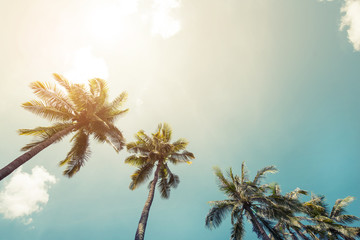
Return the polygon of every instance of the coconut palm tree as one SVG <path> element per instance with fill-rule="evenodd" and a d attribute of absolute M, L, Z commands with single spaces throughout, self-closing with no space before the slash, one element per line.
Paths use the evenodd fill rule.
<path fill-rule="evenodd" d="M 253 181 L 250 181 L 248 177 L 246 168 L 244 163 L 242 163 L 241 172 L 241 176 L 234 175 L 231 168 L 229 169 L 228 174 L 229 178 L 226 178 L 218 167 L 213 168 L 218 179 L 220 190 L 226 194 L 228 199 L 220 201 L 213 201 L 209 202 L 212 206 L 206 218 L 205 223 L 210 229 L 218 227 L 221 223 L 226 215 L 230 212 L 231 218 L 232 228 L 230 240 L 238 240 L 243 239 L 244 233 L 243 221 L 245 215 L 252 224 L 253 230 L 260 238 L 266 240 L 271 240 L 267 232 L 269 232 L 270 236 L 276 239 L 282 239 L 280 233 L 274 228 L 272 220 L 276 218 L 279 213 L 278 209 L 277 202 L 267 196 L 268 185 L 260 185 L 260 180 L 264 177 L 266 173 L 274 173 L 278 170 L 273 166 L 268 166 L 258 171 Z"/>
<path fill-rule="evenodd" d="M 73 144 L 65 159 L 59 165 L 67 165 L 64 175 L 71 177 L 84 165 L 90 154 L 89 145 L 89 138 L 91 134 L 99 142 L 106 142 L 112 145 L 117 152 L 121 150 L 125 144 L 123 136 L 121 132 L 114 124 L 115 119 L 124 114 L 129 109 L 121 110 L 122 105 L 126 99 L 127 95 L 124 91 L 110 103 L 108 100 L 108 89 L 104 80 L 97 78 L 89 80 L 89 89 L 83 84 L 71 84 L 62 76 L 57 74 L 53 74 L 57 84 L 53 84 L 40 82 L 34 82 L 30 85 L 39 100 L 34 100 L 27 102 L 22 105 L 25 109 L 35 114 L 54 122 L 50 127 L 39 127 L 32 129 L 19 129 L 20 135 L 30 135 L 36 137 L 35 141 L 22 148 L 25 153 L 0 170 L 0 181 L 10 174 L 16 169 L 51 144 L 59 141 L 71 133 L 75 133 L 71 140 Z"/>
<path fill-rule="evenodd" d="M 133 154 L 125 159 L 125 163 L 127 163 L 139 167 L 131 177 L 132 181 L 129 187 L 132 191 L 133 190 L 146 181 L 150 176 L 154 168 L 155 168 L 154 176 L 149 185 L 149 194 L 142 212 L 134 240 L 143 240 L 145 233 L 147 221 L 150 209 L 154 196 L 156 186 L 157 184 L 162 198 L 169 198 L 171 187 L 176 188 L 179 183 L 179 177 L 171 171 L 168 165 L 170 163 L 174 164 L 183 163 L 191 164 L 191 159 L 194 159 L 194 154 L 185 150 L 188 143 L 185 139 L 180 139 L 170 144 L 172 132 L 170 126 L 165 123 L 163 124 L 159 124 L 156 132 L 149 136 L 142 130 L 135 135 L 136 141 L 127 144 L 128 151 Z"/>
<path fill-rule="evenodd" d="M 304 219 L 301 216 L 304 213 L 305 209 L 303 205 L 299 200 L 300 195 L 308 195 L 307 191 L 297 188 L 291 192 L 286 194 L 282 197 L 280 187 L 278 184 L 273 184 L 269 186 L 272 193 L 269 197 L 275 199 L 288 203 L 286 205 L 290 206 L 291 204 L 290 211 L 286 211 L 290 209 L 285 209 L 284 213 L 279 215 L 278 221 L 274 228 L 281 232 L 283 239 L 289 239 L 296 240 L 300 239 L 309 240 L 311 239 L 303 232 L 304 226 L 300 221 Z M 300 216 L 295 215 L 297 212 Z M 280 204 L 281 207 L 284 204 Z"/>
<path fill-rule="evenodd" d="M 312 195 L 310 201 L 304 203 L 308 217 L 305 219 L 315 224 L 305 226 L 305 228 L 310 235 L 315 239 L 331 239 L 329 240 L 338 239 L 352 240 L 360 238 L 360 227 L 353 227 L 347 225 L 360 220 L 357 216 L 345 214 L 346 212 L 345 208 L 348 204 L 354 200 L 354 198 L 350 196 L 343 199 L 337 199 L 330 213 L 329 211 L 328 211 L 324 196 L 320 196 Z"/>

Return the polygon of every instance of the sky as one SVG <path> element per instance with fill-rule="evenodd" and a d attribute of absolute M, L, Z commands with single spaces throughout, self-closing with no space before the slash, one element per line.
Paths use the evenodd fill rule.
<path fill-rule="evenodd" d="M 89 78 L 98 77 L 105 79 L 109 86 L 112 99 L 125 90 L 129 95 L 126 106 L 131 110 L 115 123 L 128 141 L 132 141 L 135 133 L 141 129 L 150 134 L 162 122 L 168 122 L 173 130 L 173 141 L 183 137 L 189 141 L 188 150 L 196 154 L 193 164 L 171 166 L 172 171 L 179 175 L 181 181 L 177 189 L 173 189 L 168 200 L 161 199 L 157 192 L 151 209 L 145 236 L 147 240 L 170 239 L 227 239 L 230 235 L 230 218 L 225 219 L 219 228 L 212 230 L 205 228 L 205 218 L 210 208 L 208 201 L 225 199 L 224 195 L 218 189 L 212 166 L 218 166 L 224 170 L 231 167 L 238 173 L 244 160 L 252 177 L 257 170 L 268 165 L 275 165 L 280 171 L 268 177 L 266 181 L 279 183 L 284 193 L 299 187 L 313 193 L 325 195 L 330 207 L 337 199 L 352 195 L 356 199 L 348 207 L 349 213 L 360 216 L 360 176 L 358 172 L 360 165 L 360 0 L 304 0 L 300 1 L 286 0 L 90 0 L 64 1 L 44 0 L 0 2 L 1 27 L 0 50 L 1 77 L 0 126 L 2 137 L 0 141 L 0 165 L 4 166 L 22 153 L 20 149 L 33 139 L 17 135 L 17 129 L 49 125 L 49 122 L 22 109 L 20 104 L 35 98 L 28 85 L 34 81 L 53 82 L 52 73 L 62 74 L 73 82 L 86 83 Z M 79 173 L 70 179 L 62 176 L 63 168 L 57 166 L 70 149 L 70 137 L 44 150 L 0 183 L 0 231 L 4 240 L 111 239 L 133 239 L 148 192 L 146 184 L 133 191 L 129 190 L 130 176 L 136 169 L 123 163 L 128 154 L 124 149 L 118 154 L 109 146 L 91 142 L 91 157 Z M 256 239 L 248 223 L 246 239 Z"/>

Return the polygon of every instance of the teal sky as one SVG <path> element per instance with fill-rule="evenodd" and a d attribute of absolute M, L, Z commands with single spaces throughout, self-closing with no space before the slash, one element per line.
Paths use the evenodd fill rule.
<path fill-rule="evenodd" d="M 157 193 L 153 203 L 145 236 L 147 240 L 170 239 L 228 239 L 230 235 L 229 218 L 217 229 L 211 231 L 204 226 L 205 217 L 209 209 L 208 201 L 225 199 L 224 195 L 218 190 L 212 168 L 215 164 L 223 169 L 231 167 L 239 173 L 241 162 L 245 161 L 252 177 L 263 166 L 274 165 L 281 171 L 267 178 L 269 182 L 278 182 L 285 193 L 298 187 L 325 196 L 329 205 L 349 195 L 357 199 L 347 208 L 351 214 L 360 216 L 360 174 L 360 52 L 356 50 L 360 43 L 360 24 L 347 26 L 340 30 L 343 17 L 349 12 L 339 10 L 353 3 L 355 15 L 360 16 L 360 1 L 274 0 L 182 0 L 178 6 L 176 1 L 127 0 L 79 1 L 15 0 L 0 3 L 1 26 L 0 51 L 1 77 L 0 126 L 2 137 L 0 141 L 0 165 L 4 166 L 21 154 L 20 149 L 32 138 L 17 135 L 16 129 L 50 125 L 47 121 L 22 109 L 20 104 L 34 98 L 29 85 L 32 81 L 52 81 L 51 74 L 55 72 L 68 76 L 71 81 L 83 81 L 80 76 L 106 78 L 112 98 L 125 90 L 130 94 L 126 105 L 131 111 L 116 122 L 128 141 L 132 141 L 135 133 L 141 129 L 151 134 L 159 122 L 168 122 L 172 127 L 174 141 L 181 137 L 189 140 L 188 150 L 196 155 L 193 164 L 172 166 L 173 172 L 179 175 L 181 182 L 177 189 L 172 190 L 170 199 L 164 201 Z M 61 142 L 47 148 L 22 167 L 22 172 L 29 173 L 37 166 L 42 166 L 50 174 L 44 188 L 49 198 L 33 206 L 41 206 L 37 211 L 15 217 L 8 217 L 3 213 L 8 209 L 2 197 L 13 175 L 0 183 L 0 230 L 3 240 L 29 239 L 34 240 L 62 239 L 92 240 L 133 239 L 139 218 L 148 193 L 146 184 L 133 191 L 129 191 L 130 176 L 136 169 L 123 163 L 127 155 L 125 150 L 116 155 L 111 146 L 92 143 L 92 156 L 84 168 L 71 179 L 62 176 L 63 169 L 57 166 L 70 149 L 69 137 Z M 25 196 L 36 200 L 36 192 L 29 190 Z M 256 239 L 248 226 L 246 239 Z"/>

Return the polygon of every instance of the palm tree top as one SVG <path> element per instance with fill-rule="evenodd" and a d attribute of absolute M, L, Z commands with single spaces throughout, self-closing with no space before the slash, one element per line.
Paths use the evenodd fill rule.
<path fill-rule="evenodd" d="M 168 163 L 176 164 L 183 163 L 192 164 L 190 160 L 195 158 L 193 153 L 185 150 L 188 144 L 187 140 L 183 138 L 179 139 L 171 143 L 172 133 L 171 127 L 166 123 L 160 123 L 155 132 L 150 135 L 152 136 L 147 135 L 144 130 L 138 131 L 135 135 L 136 141 L 127 144 L 127 150 L 133 154 L 125 159 L 125 163 L 127 163 L 138 167 L 138 170 L 131 176 L 132 180 L 130 185 L 130 189 L 134 189 L 139 185 L 146 181 L 150 176 L 155 165 L 157 165 L 161 168 L 159 173 L 160 179 L 160 192 L 162 193 L 162 197 L 167 198 L 169 197 L 169 186 L 176 187 L 179 182 L 177 175 L 173 174 L 169 168 Z"/>
<path fill-rule="evenodd" d="M 78 171 L 88 158 L 90 154 L 89 145 L 89 136 L 91 135 L 99 142 L 105 142 L 110 144 L 118 153 L 125 145 L 125 141 L 119 129 L 114 125 L 114 121 L 128 111 L 128 109 L 121 109 L 127 98 L 127 93 L 123 92 L 112 101 L 109 101 L 108 88 L 106 83 L 103 79 L 97 78 L 90 79 L 87 86 L 84 84 L 70 83 L 67 79 L 57 73 L 53 74 L 56 84 L 52 83 L 35 81 L 29 85 L 38 99 L 29 101 L 21 105 L 26 109 L 33 113 L 51 121 L 53 125 L 49 127 L 39 127 L 32 129 L 19 129 L 20 135 L 30 135 L 36 137 L 35 141 L 22 148 L 25 151 L 33 148 L 44 142 L 56 134 L 66 129 L 70 129 L 70 132 L 75 132 L 74 136 L 71 140 L 73 146 L 64 160 L 60 162 L 60 165 L 68 164 L 64 174 L 70 177 Z M 61 136 L 56 142 L 61 140 L 65 136 Z"/>

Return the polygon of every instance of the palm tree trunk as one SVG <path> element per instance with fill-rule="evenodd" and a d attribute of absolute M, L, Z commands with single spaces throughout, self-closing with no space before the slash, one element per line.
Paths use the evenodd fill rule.
<path fill-rule="evenodd" d="M 158 173 L 160 168 L 160 164 L 158 164 L 154 175 L 154 178 L 151 184 L 148 197 L 145 203 L 141 216 L 136 233 L 135 238 L 135 240 L 143 240 L 144 238 L 146 226 L 150 208 L 154 197 L 154 194 L 156 186 L 158 179 Z"/>
<path fill-rule="evenodd" d="M 66 135 L 73 130 L 74 126 L 69 126 L 71 127 L 66 128 L 55 134 L 48 139 L 34 147 L 30 150 L 20 156 L 4 167 L 0 170 L 0 181 L 9 175 L 15 170 L 23 164 L 29 160 L 41 151 L 53 143 L 60 138 Z"/>
<path fill-rule="evenodd" d="M 254 228 L 257 229 L 257 235 L 263 239 L 264 240 L 271 240 L 263 228 L 254 215 L 252 211 L 252 210 L 249 205 L 244 205 L 244 209 L 245 209 L 248 214 L 249 212 L 250 217 L 250 221 L 251 221 Z"/>

